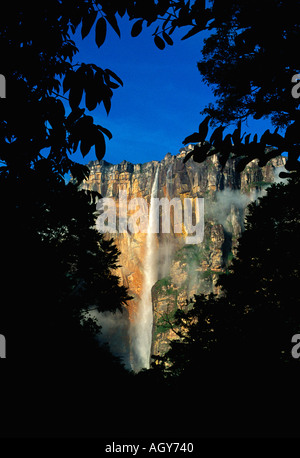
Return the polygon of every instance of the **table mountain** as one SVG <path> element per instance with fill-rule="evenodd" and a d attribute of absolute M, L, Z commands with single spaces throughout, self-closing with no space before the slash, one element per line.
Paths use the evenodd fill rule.
<path fill-rule="evenodd" d="M 216 285 L 219 274 L 225 271 L 235 253 L 239 237 L 243 231 L 246 208 L 249 203 L 263 194 L 267 186 L 278 179 L 279 172 L 284 168 L 285 160 L 282 156 L 274 159 L 261 169 L 255 161 L 251 162 L 241 174 L 235 169 L 239 159 L 230 159 L 223 170 L 216 155 L 212 156 L 202 163 L 197 163 L 191 160 L 184 163 L 183 159 L 193 146 L 189 145 L 174 156 L 168 153 L 161 162 L 153 161 L 142 164 L 133 164 L 126 161 L 113 165 L 103 160 L 89 163 L 90 177 L 81 185 L 86 189 L 97 191 L 104 197 L 108 197 L 114 200 L 116 207 L 116 233 L 106 235 L 113 238 L 121 253 L 119 260 L 120 266 L 118 272 L 123 284 L 127 286 L 133 298 L 124 314 L 102 316 L 100 320 L 103 325 L 103 338 L 109 340 L 112 351 L 123 358 L 127 366 L 137 370 L 149 366 L 150 354 L 163 354 L 168 348 L 169 339 L 177 338 L 169 323 L 176 309 L 185 305 L 187 300 L 195 294 L 200 293 L 218 292 Z M 126 196 L 128 209 L 127 214 L 128 220 L 137 210 L 135 198 L 142 198 L 150 205 L 150 197 L 165 198 L 170 202 L 174 198 L 184 206 L 184 199 L 192 199 L 195 208 L 196 198 L 204 198 L 204 239 L 199 243 L 186 243 L 187 231 L 185 224 L 174 226 L 174 209 L 171 205 L 171 221 L 169 233 L 155 233 L 150 236 L 146 233 L 119 232 L 122 212 L 120 197 L 120 190 Z M 150 271 L 153 284 L 149 286 L 146 281 Z M 149 292 L 150 303 L 145 298 Z"/>

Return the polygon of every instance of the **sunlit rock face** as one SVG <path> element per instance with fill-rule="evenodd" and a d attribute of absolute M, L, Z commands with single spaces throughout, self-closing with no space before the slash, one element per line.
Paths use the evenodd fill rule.
<path fill-rule="evenodd" d="M 117 233 L 108 235 L 113 237 L 120 253 L 118 273 L 122 283 L 129 288 L 129 292 L 133 297 L 128 306 L 128 339 L 120 344 L 128 347 L 128 358 L 132 367 L 136 368 L 139 350 L 134 337 L 139 315 L 145 282 L 145 261 L 147 254 L 147 231 L 134 233 L 118 231 L 119 218 L 124 208 L 120 209 L 120 191 L 126 191 L 127 204 L 135 198 L 144 198 L 149 206 L 156 171 L 158 167 L 157 197 L 170 199 L 179 198 L 184 210 L 184 199 L 204 198 L 204 237 L 202 243 L 186 244 L 187 231 L 183 223 L 180 228 L 174 226 L 174 211 L 171 205 L 171 221 L 169 234 L 160 232 L 154 235 L 151 243 L 154 247 L 152 258 L 153 267 L 156 271 L 154 277 L 159 280 L 152 286 L 153 334 L 151 353 L 162 354 L 168 349 L 169 340 L 177 336 L 163 320 L 164 312 L 171 318 L 178 307 L 182 307 L 191 296 L 201 293 L 219 292 L 216 285 L 219 274 L 225 271 L 236 251 L 237 241 L 243 230 L 246 207 L 249 203 L 263 194 L 266 187 L 278 179 L 279 171 L 284 167 L 285 159 L 281 157 L 273 159 L 263 168 L 258 167 L 257 161 L 251 162 L 241 174 L 236 171 L 237 160 L 230 160 L 223 170 L 216 155 L 209 158 L 202 164 L 189 160 L 184 164 L 183 159 L 192 146 L 187 146 L 176 157 L 168 153 L 160 163 L 154 161 L 143 164 L 132 164 L 125 161 L 116 165 L 101 161 L 89 162 L 90 176 L 83 184 L 84 188 L 97 191 L 104 197 L 111 197 L 115 200 L 117 219 Z M 127 211 L 128 218 L 136 212 L 138 206 Z"/>

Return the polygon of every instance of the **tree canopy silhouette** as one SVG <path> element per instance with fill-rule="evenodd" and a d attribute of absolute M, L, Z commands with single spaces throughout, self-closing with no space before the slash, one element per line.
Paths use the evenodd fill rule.
<path fill-rule="evenodd" d="M 1 289 L 0 328 L 7 341 L 7 366 L 2 372 L 2 387 L 7 396 L 2 402 L 2 410 L 5 420 L 0 433 L 14 436 L 29 435 L 81 434 L 87 432 L 99 434 L 112 428 L 108 415 L 99 424 L 99 414 L 95 412 L 92 393 L 95 389 L 105 396 L 116 396 L 111 403 L 118 402 L 118 388 L 127 386 L 129 376 L 120 359 L 113 356 L 107 346 L 99 344 L 98 336 L 101 331 L 101 320 L 94 321 L 92 309 L 102 312 L 121 310 L 126 314 L 126 305 L 129 298 L 126 288 L 120 285 L 120 280 L 115 271 L 119 253 L 112 241 L 107 241 L 95 228 L 95 205 L 84 191 L 79 192 L 76 186 L 70 182 L 67 186 L 51 169 L 50 162 L 41 160 L 20 179 L 10 175 L 0 181 L 2 200 L 3 221 L 0 228 L 1 241 Z"/>
<path fill-rule="evenodd" d="M 201 112 L 208 116 L 200 125 L 199 131 L 187 137 L 182 143 L 201 142 L 189 156 L 198 162 L 215 153 L 220 153 L 221 160 L 224 165 L 231 155 L 240 158 L 239 169 L 243 170 L 247 164 L 255 158 L 259 158 L 259 165 L 263 166 L 272 158 L 285 152 L 288 156 L 286 171 L 299 173 L 300 116 L 299 99 L 292 95 L 294 78 L 299 72 L 299 65 L 294 50 L 300 34 L 297 18 L 300 6 L 298 1 L 284 2 L 278 0 L 258 1 L 236 0 L 222 1 L 214 0 L 209 11 L 210 17 L 207 27 L 213 33 L 205 39 L 202 51 L 202 58 L 198 65 L 203 81 L 212 87 L 216 100 Z M 241 121 L 251 116 L 255 119 L 269 118 L 276 129 L 272 133 L 267 129 L 258 141 L 256 133 L 250 141 L 250 134 L 246 135 L 241 131 Z M 203 125 L 209 121 L 215 124 L 221 123 L 213 133 L 206 142 L 207 131 L 203 131 Z M 228 134 L 223 138 L 224 126 L 239 121 L 233 134 Z M 286 128 L 283 136 L 278 133 L 278 128 Z"/>
<path fill-rule="evenodd" d="M 88 194 L 81 192 L 71 182 L 67 185 L 54 174 L 47 160 L 39 160 L 34 170 L 30 169 L 27 175 L 22 174 L 22 180 L 16 180 L 10 176 L 0 180 L 1 195 L 7 196 L 1 205 L 5 221 L 1 228 L 1 235 L 4 242 L 2 249 L 3 272 L 1 280 L 3 297 L 8 298 L 1 303 L 1 326 L 10 343 L 10 357 L 18 359 L 26 356 L 49 358 L 76 357 L 81 345 L 72 334 L 72 330 L 87 329 L 94 336 L 100 329 L 87 314 L 92 307 L 100 311 L 120 311 L 128 299 L 127 289 L 119 284 L 119 278 L 113 273 L 117 266 L 118 251 L 111 241 L 104 240 L 103 236 L 95 229 L 95 204 L 91 202 Z"/>

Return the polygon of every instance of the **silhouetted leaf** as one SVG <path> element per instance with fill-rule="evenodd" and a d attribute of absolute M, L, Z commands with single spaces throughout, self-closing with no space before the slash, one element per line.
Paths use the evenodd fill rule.
<path fill-rule="evenodd" d="M 221 146 L 221 151 L 223 154 L 227 154 L 231 152 L 232 151 L 232 147 L 231 134 L 227 134 L 224 139 Z"/>
<path fill-rule="evenodd" d="M 210 138 L 210 142 L 211 144 L 217 146 L 215 145 L 220 145 L 220 144 L 222 141 L 223 136 L 223 132 L 225 128 L 226 127 L 220 126 L 215 129 Z"/>
<path fill-rule="evenodd" d="M 300 171 L 299 153 L 299 149 L 297 145 L 293 145 L 293 146 L 289 148 L 288 153 L 288 157 L 287 161 L 285 165 L 286 170 L 291 171 Z"/>
<path fill-rule="evenodd" d="M 182 143 L 184 144 L 191 143 L 199 143 L 201 141 L 201 137 L 199 133 L 197 132 L 194 133 L 188 136 L 184 139 Z"/>
<path fill-rule="evenodd" d="M 81 82 L 77 82 L 77 84 L 71 87 L 69 97 L 69 103 L 72 110 L 76 109 L 79 105 L 81 101 L 83 94 L 83 86 L 79 83 Z"/>
<path fill-rule="evenodd" d="M 68 70 L 66 73 L 65 77 L 63 81 L 63 93 L 65 93 L 71 88 L 72 82 L 75 72 L 72 70 Z"/>
<path fill-rule="evenodd" d="M 174 32 L 176 28 L 176 25 L 173 25 L 168 31 L 169 35 L 172 35 Z"/>
<path fill-rule="evenodd" d="M 85 96 L 85 103 L 88 110 L 91 111 L 95 109 L 97 105 L 98 101 L 98 97 L 97 90 L 98 90 L 97 83 L 95 79 L 95 75 L 91 67 L 87 67 L 86 69 L 84 81 L 84 87 L 86 95 Z"/>
<path fill-rule="evenodd" d="M 162 34 L 164 39 L 168 45 L 173 45 L 173 41 L 169 35 L 168 35 L 164 30 Z"/>
<path fill-rule="evenodd" d="M 202 26 L 197 25 L 193 27 L 185 36 L 181 38 L 181 40 L 185 40 L 190 37 L 198 33 L 202 30 L 203 30 L 203 26 Z"/>
<path fill-rule="evenodd" d="M 103 134 L 98 129 L 97 134 L 95 140 L 95 152 L 96 156 L 99 161 L 104 157 L 106 149 L 105 140 Z"/>
<path fill-rule="evenodd" d="M 98 101 L 97 98 L 97 94 L 95 91 L 93 86 L 91 86 L 87 89 L 86 90 L 86 96 L 85 101 L 86 99 L 86 106 L 89 111 L 93 111 L 97 106 Z"/>
<path fill-rule="evenodd" d="M 96 125 L 97 128 L 107 136 L 110 140 L 112 139 L 112 135 L 110 131 L 102 126 L 98 125 Z"/>
<path fill-rule="evenodd" d="M 267 144 L 271 144 L 269 143 L 270 141 L 270 131 L 268 128 L 262 135 L 260 139 L 260 143 L 262 143 L 266 145 Z"/>
<path fill-rule="evenodd" d="M 204 142 L 208 133 L 208 124 L 211 118 L 210 116 L 206 116 L 206 118 L 200 123 L 199 128 L 200 142 Z"/>
<path fill-rule="evenodd" d="M 122 86 L 123 86 L 123 82 L 113 71 L 109 69 L 105 69 L 105 73 L 106 73 L 114 79 Z"/>
<path fill-rule="evenodd" d="M 133 37 L 137 37 L 142 31 L 143 19 L 140 19 L 134 23 L 131 32 L 131 36 Z"/>
<path fill-rule="evenodd" d="M 210 148 L 210 144 L 207 142 L 204 143 L 200 145 L 197 145 L 195 146 L 193 152 L 193 159 L 195 162 L 200 163 L 204 162 L 207 157 L 207 154 Z"/>
<path fill-rule="evenodd" d="M 80 138 L 77 131 L 75 130 L 77 129 L 73 127 L 75 126 L 71 126 L 71 131 L 69 137 L 69 142 L 70 148 L 74 151 L 72 152 L 76 152 L 79 144 Z"/>
<path fill-rule="evenodd" d="M 221 166 L 222 170 L 223 170 L 225 166 L 230 155 L 230 151 L 221 151 L 219 154 L 219 162 Z"/>
<path fill-rule="evenodd" d="M 85 86 L 85 82 L 87 66 L 83 63 L 77 70 L 74 74 L 72 78 L 72 84 L 69 95 L 69 103 L 72 110 L 79 106 L 80 103 L 83 95 L 83 91 Z"/>
<path fill-rule="evenodd" d="M 96 24 L 95 33 L 95 38 L 96 44 L 99 48 L 104 42 L 106 37 L 107 30 L 107 26 L 106 21 L 104 18 L 105 17 L 100 17 L 97 22 Z"/>
<path fill-rule="evenodd" d="M 240 145 L 241 141 L 241 121 L 239 120 L 237 129 L 235 129 L 232 135 L 232 138 L 234 146 Z"/>
<path fill-rule="evenodd" d="M 84 157 L 88 154 L 91 148 L 95 143 L 95 140 L 92 129 L 88 130 L 90 131 L 87 131 L 85 136 L 81 139 L 80 148 L 83 158 Z"/>
<path fill-rule="evenodd" d="M 286 140 L 291 143 L 299 143 L 300 141 L 300 127 L 299 122 L 295 121 L 295 122 L 287 127 L 285 134 L 285 140 Z"/>
<path fill-rule="evenodd" d="M 111 102 L 112 92 L 106 85 L 105 90 L 105 94 L 103 96 L 103 102 L 105 109 L 107 113 L 107 115 L 109 114 L 111 107 Z"/>
<path fill-rule="evenodd" d="M 109 87 L 113 89 L 119 88 L 119 84 L 115 83 L 116 82 L 111 81 L 110 76 L 105 72 L 103 72 L 104 80 L 106 85 Z"/>
<path fill-rule="evenodd" d="M 165 44 L 164 40 L 159 36 L 157 34 L 154 38 L 155 45 L 161 50 L 163 50 L 165 48 Z"/>
<path fill-rule="evenodd" d="M 245 145 L 249 145 L 250 138 L 251 134 L 247 134 L 245 137 Z"/>
<path fill-rule="evenodd" d="M 171 14 L 169 14 L 163 23 L 162 28 L 164 31 L 167 25 L 170 20 L 171 16 Z"/>
<path fill-rule="evenodd" d="M 125 15 L 126 11 L 126 4 L 121 4 L 121 1 L 118 6 L 118 12 L 121 18 L 122 17 Z"/>
<path fill-rule="evenodd" d="M 83 17 L 82 23 L 81 34 L 81 35 L 83 39 L 88 35 L 94 23 L 97 16 L 97 12 L 94 10 L 93 9 L 90 13 Z"/>
<path fill-rule="evenodd" d="M 244 170 L 248 163 L 252 161 L 254 159 L 250 157 L 246 157 L 244 158 L 240 158 L 239 162 L 236 165 L 236 170 L 239 174 L 240 173 Z"/>
<path fill-rule="evenodd" d="M 102 103 L 101 102 L 105 93 L 105 85 L 103 79 L 104 71 L 101 69 L 100 69 L 95 73 L 94 77 L 94 81 L 97 95 L 97 99 L 98 103 Z"/>
<path fill-rule="evenodd" d="M 194 152 L 192 151 L 190 152 L 188 152 L 184 158 L 183 161 L 183 163 L 185 163 L 193 156 Z"/>
<path fill-rule="evenodd" d="M 114 30 L 117 34 L 120 38 L 121 36 L 120 30 L 119 28 L 116 17 L 113 15 L 107 15 L 106 18 L 109 23 Z"/>
<path fill-rule="evenodd" d="M 278 154 L 278 149 L 275 148 L 270 151 L 265 151 L 264 149 L 264 153 L 260 159 L 258 165 L 260 167 L 264 167 L 267 163 L 268 162 L 273 158 L 277 157 L 279 153 Z"/>

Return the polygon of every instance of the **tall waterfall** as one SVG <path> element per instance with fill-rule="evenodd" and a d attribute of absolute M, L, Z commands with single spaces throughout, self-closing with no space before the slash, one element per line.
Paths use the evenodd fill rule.
<path fill-rule="evenodd" d="M 154 233 L 155 221 L 155 214 L 154 206 L 152 202 L 153 198 L 157 197 L 159 169 L 159 165 L 158 163 L 151 191 L 150 200 L 148 226 L 146 238 L 146 250 L 144 266 L 144 277 L 142 294 L 136 321 L 135 338 L 135 344 L 136 360 L 134 366 L 135 371 L 144 368 L 149 368 L 151 355 L 152 337 L 153 315 L 151 290 L 158 278 L 157 257 L 157 253 L 156 234 Z"/>
<path fill-rule="evenodd" d="M 168 195 L 169 197 L 171 196 L 172 182 L 172 170 L 173 164 L 171 163 L 167 171 L 166 178 L 166 182 Z"/>

